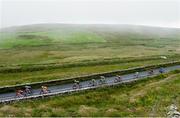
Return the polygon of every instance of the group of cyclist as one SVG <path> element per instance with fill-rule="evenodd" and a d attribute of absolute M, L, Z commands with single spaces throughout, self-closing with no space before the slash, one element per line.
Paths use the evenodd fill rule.
<path fill-rule="evenodd" d="M 89 87 L 93 86 L 97 86 L 98 84 L 101 85 L 102 85 L 106 83 L 106 78 L 104 76 L 100 76 L 100 77 L 99 81 L 97 81 L 94 79 L 92 79 L 89 83 Z"/>
<path fill-rule="evenodd" d="M 25 97 L 29 96 L 33 94 L 33 90 L 32 90 L 31 86 L 26 86 L 20 89 L 17 89 L 16 92 L 16 96 L 14 97 Z M 48 88 L 47 86 L 41 86 L 40 94 L 46 94 L 51 92 Z"/>
<path fill-rule="evenodd" d="M 21 89 L 17 89 L 16 92 L 16 96 L 19 97 L 27 96 L 32 94 L 33 93 L 32 90 L 31 86 L 25 86 L 25 87 Z"/>
<path fill-rule="evenodd" d="M 100 85 L 106 84 L 106 78 L 104 76 L 100 76 L 100 77 L 99 81 L 97 81 L 94 79 L 92 79 L 89 83 L 89 87 Z M 117 83 L 122 82 L 123 78 L 119 75 L 116 75 L 115 80 L 114 78 L 114 83 Z M 73 86 L 73 89 L 77 89 L 81 88 L 80 82 L 78 81 L 77 83 L 76 79 Z M 150 76 L 154 74 L 154 70 L 152 69 L 148 71 L 148 75 Z M 140 77 L 140 73 L 139 72 L 135 72 L 134 77 L 135 78 L 139 78 Z M 160 68 L 159 70 L 159 74 L 160 72 L 161 74 L 165 72 L 164 68 Z"/>
<path fill-rule="evenodd" d="M 33 94 L 33 90 L 32 90 L 31 86 L 25 86 L 25 87 L 21 89 L 17 89 L 16 92 L 16 97 L 25 97 Z M 104 76 L 100 76 L 100 79 L 97 81 L 94 79 L 91 80 L 88 85 L 89 87 L 93 87 L 94 86 L 106 84 L 106 78 Z M 41 86 L 40 94 L 46 94 L 51 92 L 48 88 L 47 86 Z M 74 83 L 72 87 L 74 89 L 78 89 L 82 88 L 82 86 L 78 80 L 74 80 Z M 115 80 L 114 78 L 114 83 L 117 83 L 122 82 L 123 79 L 122 78 L 120 75 L 116 75 Z M 134 77 L 137 78 L 140 76 L 139 72 L 135 72 Z M 152 70 L 148 71 L 149 76 L 150 75 L 153 75 L 154 74 L 154 70 Z M 159 73 L 164 73 L 165 69 L 164 71 L 164 68 L 160 68 L 159 71 Z"/>

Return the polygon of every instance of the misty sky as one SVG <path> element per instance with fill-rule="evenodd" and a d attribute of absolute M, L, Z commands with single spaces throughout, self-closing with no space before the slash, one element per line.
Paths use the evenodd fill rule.
<path fill-rule="evenodd" d="M 180 0 L 0 0 L 0 28 L 5 27 L 17 25 L 35 24 L 42 23 L 80 23 L 87 24 L 85 23 L 98 24 L 132 24 L 149 25 L 153 26 L 172 27 L 180 27 Z"/>

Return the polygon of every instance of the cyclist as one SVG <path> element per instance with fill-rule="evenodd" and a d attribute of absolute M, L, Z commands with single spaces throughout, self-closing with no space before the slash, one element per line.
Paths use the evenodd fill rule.
<path fill-rule="evenodd" d="M 80 82 L 76 80 L 74 80 L 73 89 L 76 89 L 81 88 Z"/>
<path fill-rule="evenodd" d="M 153 69 L 152 71 L 151 69 L 148 73 L 150 74 L 148 75 L 153 75 L 154 73 Z"/>
<path fill-rule="evenodd" d="M 96 84 L 96 80 L 94 79 L 92 79 L 92 83 L 94 87 Z"/>
<path fill-rule="evenodd" d="M 74 80 L 74 84 L 75 82 L 78 86 L 80 83 L 80 82 L 76 80 Z"/>
<path fill-rule="evenodd" d="M 30 95 L 31 93 L 32 95 L 32 90 L 31 86 L 25 86 L 25 90 L 24 90 L 26 94 Z"/>
<path fill-rule="evenodd" d="M 136 72 L 134 76 L 136 77 L 134 78 L 138 78 L 139 76 L 139 72 Z"/>
<path fill-rule="evenodd" d="M 96 81 L 97 80 L 93 79 L 89 82 L 89 86 L 96 86 Z"/>
<path fill-rule="evenodd" d="M 100 76 L 101 79 L 99 81 L 100 84 L 105 84 L 106 82 L 105 77 L 104 76 Z"/>
<path fill-rule="evenodd" d="M 116 75 L 116 77 L 114 81 L 116 83 L 117 82 L 121 82 L 122 81 L 122 77 L 120 75 Z"/>
<path fill-rule="evenodd" d="M 16 97 L 24 97 L 24 94 L 23 96 L 24 92 L 24 91 L 20 89 L 19 89 L 17 90 L 16 91 Z"/>
<path fill-rule="evenodd" d="M 164 69 L 161 67 L 159 70 L 160 73 L 164 73 Z"/>
<path fill-rule="evenodd" d="M 50 93 L 50 89 L 49 91 L 47 86 L 41 86 L 41 89 L 40 94 L 45 94 Z"/>

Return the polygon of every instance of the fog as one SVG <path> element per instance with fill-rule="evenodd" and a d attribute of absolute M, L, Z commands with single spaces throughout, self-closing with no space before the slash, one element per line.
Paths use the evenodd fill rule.
<path fill-rule="evenodd" d="M 0 0 L 0 28 L 5 27 L 21 25 L 33 24 L 46 23 L 63 23 L 84 24 L 126 24 L 147 25 L 151 26 L 170 27 L 180 27 L 180 0 Z"/>

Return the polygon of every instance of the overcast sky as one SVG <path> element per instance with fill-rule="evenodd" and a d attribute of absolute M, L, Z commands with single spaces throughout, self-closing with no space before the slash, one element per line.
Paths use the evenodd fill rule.
<path fill-rule="evenodd" d="M 19 25 L 33 24 L 44 23 L 80 23 L 87 24 L 85 23 L 100 24 L 135 24 L 155 26 L 168 27 L 180 27 L 180 0 L 0 0 L 0 23 L 1 21 L 0 28 L 5 27 Z"/>

